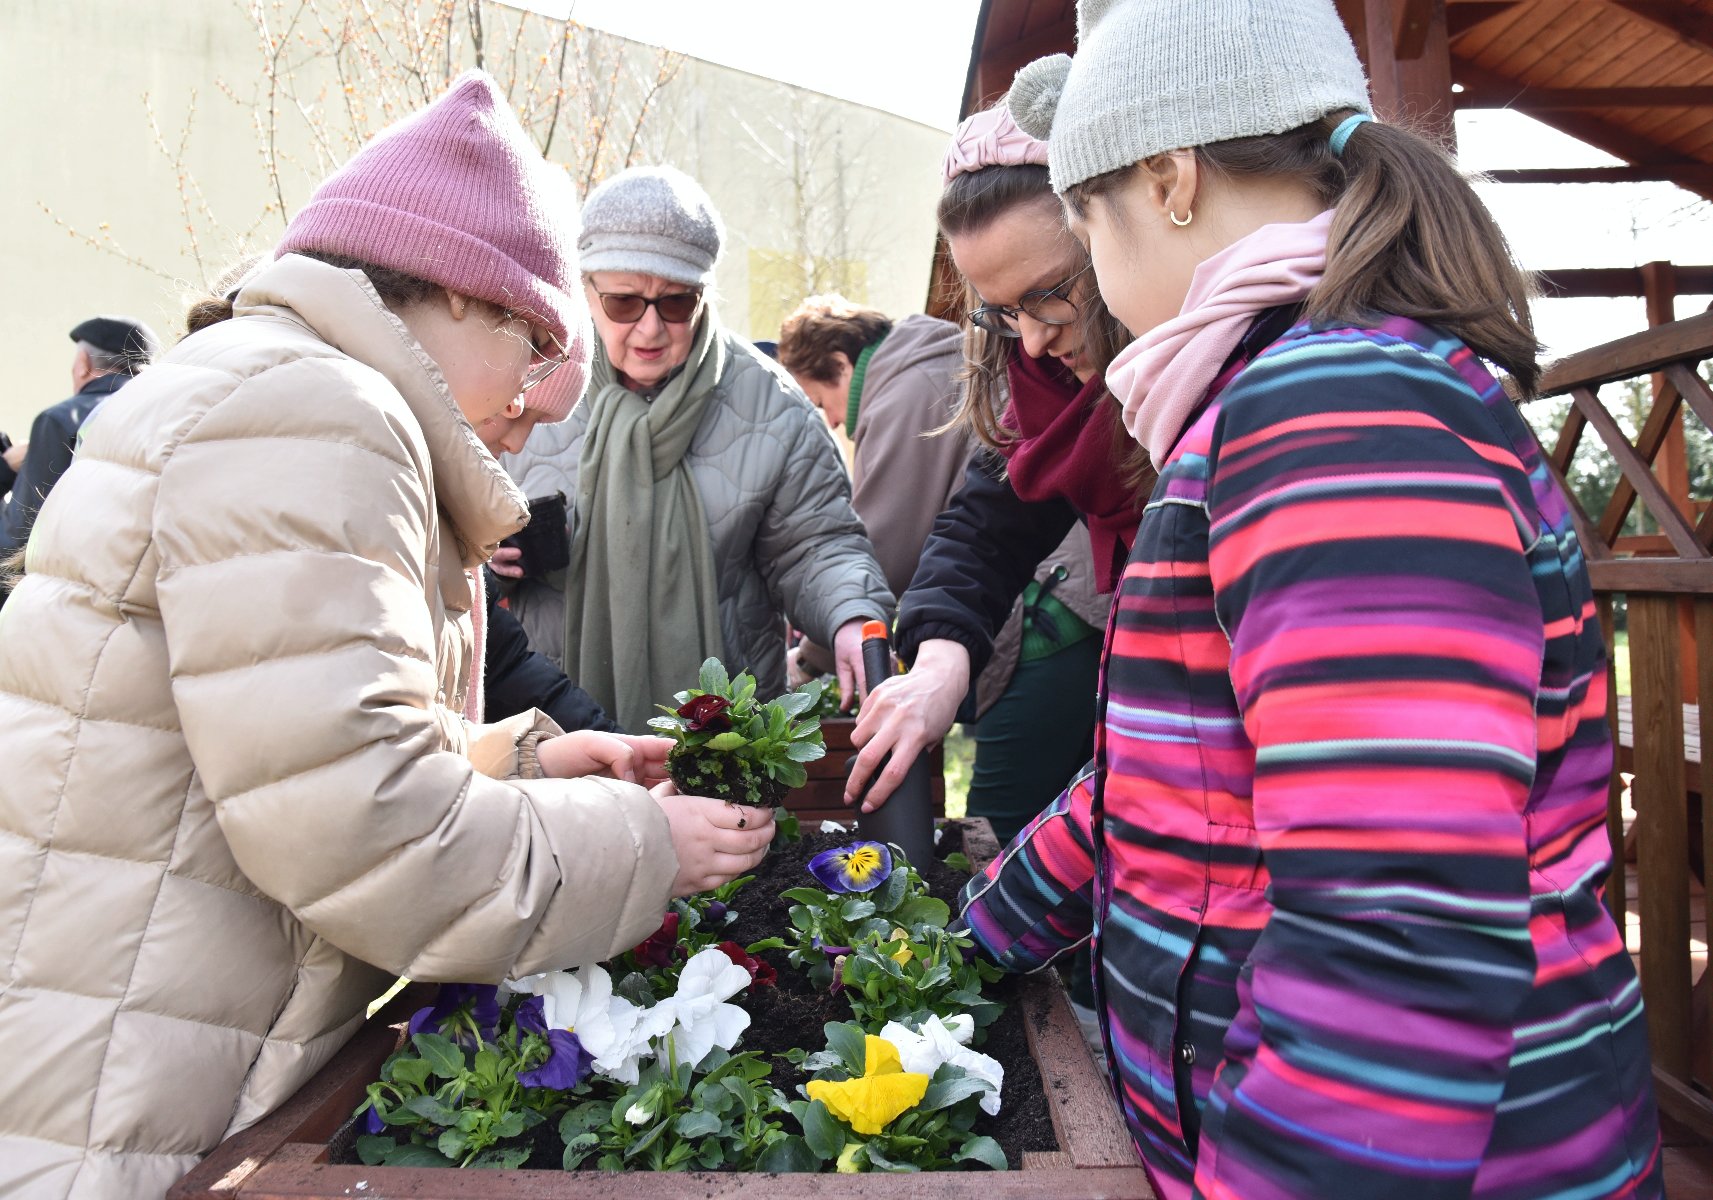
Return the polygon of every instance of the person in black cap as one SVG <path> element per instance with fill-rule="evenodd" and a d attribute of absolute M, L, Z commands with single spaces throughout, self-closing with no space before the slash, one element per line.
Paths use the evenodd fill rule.
<path fill-rule="evenodd" d="M 160 342 L 146 324 L 126 317 L 98 316 L 79 323 L 69 333 L 76 346 L 71 374 L 75 395 L 41 412 L 34 422 L 21 462 L 15 469 L 10 461 L 0 462 L 0 494 L 11 492 L 0 509 L 0 553 L 9 553 L 25 545 L 40 505 L 71 463 L 78 430 L 105 398 L 123 386 L 160 352 Z"/>

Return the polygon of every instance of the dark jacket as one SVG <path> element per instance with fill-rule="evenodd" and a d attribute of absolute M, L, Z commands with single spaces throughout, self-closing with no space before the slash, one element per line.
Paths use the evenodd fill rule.
<path fill-rule="evenodd" d="M 33 423 L 24 463 L 11 482 L 10 495 L 0 507 L 0 552 L 8 553 L 24 546 L 42 502 L 71 464 L 78 430 L 91 413 L 111 394 L 131 380 L 127 375 L 104 375 L 87 382 L 77 394 L 41 412 Z"/>
<path fill-rule="evenodd" d="M 486 585 L 487 607 L 484 668 L 485 720 L 490 723 L 537 708 L 567 732 L 584 729 L 624 733 L 589 694 L 568 679 L 551 661 L 531 648 L 523 627 L 510 611 L 499 604 L 500 589 L 490 575 Z"/>
<path fill-rule="evenodd" d="M 1068 501 L 1029 502 L 1020 498 L 1004 478 L 1004 460 L 991 451 L 977 450 L 966 468 L 963 485 L 935 521 L 912 581 L 900 604 L 896 635 L 899 652 L 910 663 L 923 640 L 946 639 L 962 644 L 970 653 L 972 679 L 980 675 L 992 655 L 994 640 L 1041 561 L 1053 553 L 1080 518 Z"/>

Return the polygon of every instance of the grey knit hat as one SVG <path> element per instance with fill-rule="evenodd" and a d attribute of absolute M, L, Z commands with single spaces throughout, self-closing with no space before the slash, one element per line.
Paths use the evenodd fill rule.
<path fill-rule="evenodd" d="M 1048 141 L 1051 184 L 1058 194 L 1083 181 L 1162 153 L 1236 138 L 1283 133 L 1345 108 L 1372 115 L 1366 79 L 1351 40 L 1331 0 L 1078 0 L 1078 53 L 1036 60 L 1018 72 L 1008 96 L 1012 115 L 1024 132 Z"/>
<path fill-rule="evenodd" d="M 673 167 L 630 168 L 608 179 L 589 193 L 582 210 L 582 231 L 578 243 L 580 269 L 585 273 L 601 271 L 642 273 L 697 287 L 710 286 L 724 235 L 723 224 L 708 194 L 692 178 Z"/>

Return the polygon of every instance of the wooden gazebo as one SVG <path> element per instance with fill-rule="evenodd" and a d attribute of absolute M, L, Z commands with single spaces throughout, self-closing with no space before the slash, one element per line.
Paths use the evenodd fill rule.
<path fill-rule="evenodd" d="M 1622 779 L 1613 777 L 1609 827 L 1616 855 L 1608 899 L 1621 924 L 1639 912 L 1643 987 L 1662 1112 L 1689 1134 L 1713 1141 L 1713 969 L 1695 981 L 1691 922 L 1713 926 L 1699 879 L 1713 859 L 1713 765 L 1701 757 L 1699 731 L 1713 725 L 1713 511 L 1691 500 L 1684 442 L 1685 419 L 1713 428 L 1713 394 L 1703 376 L 1713 352 L 1713 313 L 1675 321 L 1676 295 L 1713 293 L 1713 266 L 1654 264 L 1541 272 L 1543 295 L 1645 297 L 1648 330 L 1568 357 L 1550 368 L 1542 395 L 1571 399 L 1570 415 L 1546 452 L 1562 482 L 1577 449 L 1591 436 L 1616 463 L 1622 480 L 1602 511 L 1577 513 L 1610 649 L 1619 605 L 1627 610 L 1633 696 L 1610 695 L 1608 707 L 1637 816 L 1626 840 Z M 1460 107 L 1520 110 L 1623 161 L 1617 167 L 1493 170 L 1488 177 L 1502 183 L 1670 182 L 1713 200 L 1713 0 L 1335 0 L 1368 70 L 1379 116 L 1427 131 L 1455 149 L 1453 114 Z M 977 27 L 963 101 L 965 115 L 999 98 L 1019 67 L 1043 55 L 1075 51 L 1075 0 L 985 0 Z M 1653 408 L 1634 437 L 1626 436 L 1600 390 L 1642 377 L 1651 378 Z M 956 314 L 955 275 L 941 248 L 936 258 L 930 309 Z M 1622 537 L 1625 520 L 1639 501 L 1659 531 L 1646 537 Z M 1635 887 L 1626 886 L 1626 852 L 1635 865 Z"/>

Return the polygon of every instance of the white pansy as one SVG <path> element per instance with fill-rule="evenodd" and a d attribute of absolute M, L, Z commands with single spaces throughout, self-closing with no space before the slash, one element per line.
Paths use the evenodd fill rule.
<path fill-rule="evenodd" d="M 824 820 L 820 823 L 819 832 L 826 834 L 831 833 L 838 834 L 842 834 L 847 832 L 847 827 L 839 822 L 828 820 Z"/>
<path fill-rule="evenodd" d="M 748 971 L 734 963 L 717 947 L 706 948 L 689 959 L 681 972 L 675 994 L 647 1012 L 652 1013 L 670 1012 L 672 1025 L 664 1032 L 672 1044 L 675 1063 L 699 1064 L 716 1045 L 729 1051 L 750 1023 L 750 1015 L 743 1008 L 724 1002 L 751 984 Z"/>
<path fill-rule="evenodd" d="M 640 1061 L 652 1056 L 651 1039 L 669 1028 L 670 1016 L 650 1008 L 646 1010 L 613 993 L 610 975 L 600 966 L 588 966 L 575 971 L 551 972 L 516 980 L 515 988 L 543 997 L 543 1017 L 549 1028 L 572 1030 L 585 1050 L 592 1056 L 595 1072 L 628 1085 L 638 1082 Z"/>
<path fill-rule="evenodd" d="M 632 1125 L 640 1126 L 646 1124 L 651 1118 L 652 1114 L 641 1102 L 632 1105 L 625 1113 L 625 1120 Z"/>
<path fill-rule="evenodd" d="M 964 1014 L 952 1017 L 950 1026 L 935 1015 L 923 1021 L 920 1031 L 915 1031 L 897 1022 L 888 1022 L 879 1035 L 898 1049 L 903 1070 L 932 1076 L 942 1064 L 948 1063 L 963 1070 L 966 1075 L 984 1081 L 990 1089 L 980 1098 L 980 1108 L 991 1116 L 1000 1112 L 1003 1068 L 995 1059 L 969 1049 L 962 1044 L 973 1032 L 973 1020 Z M 968 1031 L 959 1037 L 964 1022 L 968 1022 Z"/>

